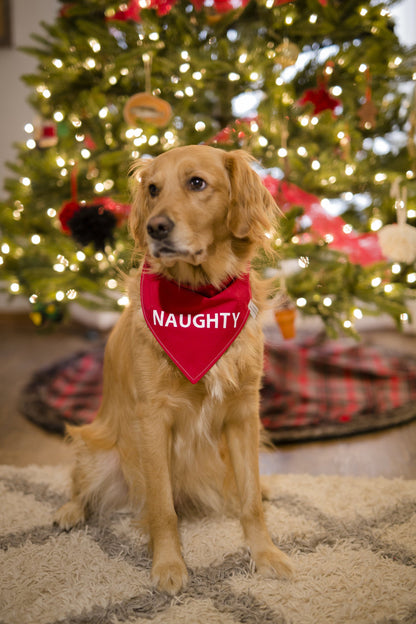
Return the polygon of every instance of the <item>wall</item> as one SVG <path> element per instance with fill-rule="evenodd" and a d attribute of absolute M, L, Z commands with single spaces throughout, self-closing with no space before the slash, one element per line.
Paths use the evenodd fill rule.
<path fill-rule="evenodd" d="M 30 34 L 34 32 L 41 34 L 40 21 L 54 22 L 60 5 L 57 0 L 10 0 L 11 12 L 12 48 L 0 48 L 0 84 L 2 85 L 0 103 L 0 196 L 4 197 L 3 180 L 10 173 L 5 166 L 6 161 L 12 161 L 17 155 L 12 143 L 22 141 L 27 136 L 24 131 L 24 125 L 34 120 L 34 110 L 25 102 L 31 90 L 19 79 L 21 75 L 35 72 L 38 60 L 17 50 L 19 46 L 32 45 Z"/>

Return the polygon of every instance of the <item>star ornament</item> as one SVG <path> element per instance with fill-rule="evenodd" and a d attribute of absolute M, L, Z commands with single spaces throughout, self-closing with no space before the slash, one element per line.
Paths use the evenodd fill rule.
<path fill-rule="evenodd" d="M 321 85 L 316 88 L 307 90 L 299 100 L 298 105 L 305 105 L 311 103 L 314 105 L 313 114 L 317 115 L 326 110 L 330 110 L 334 112 L 336 108 L 342 106 L 342 101 L 331 96 L 327 89 Z"/>

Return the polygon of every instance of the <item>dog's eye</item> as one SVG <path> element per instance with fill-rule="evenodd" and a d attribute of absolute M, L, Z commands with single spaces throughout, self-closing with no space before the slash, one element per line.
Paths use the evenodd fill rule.
<path fill-rule="evenodd" d="M 149 194 L 152 196 L 150 197 L 155 197 L 159 194 L 159 190 L 155 184 L 149 184 L 148 188 Z"/>
<path fill-rule="evenodd" d="M 189 180 L 188 184 L 189 188 L 193 191 L 200 191 L 206 188 L 207 184 L 206 181 L 199 177 L 195 176 Z"/>

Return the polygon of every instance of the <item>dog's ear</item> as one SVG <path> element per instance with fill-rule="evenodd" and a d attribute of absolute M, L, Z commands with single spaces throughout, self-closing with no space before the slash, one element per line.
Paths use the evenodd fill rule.
<path fill-rule="evenodd" d="M 242 150 L 237 150 L 226 153 L 225 158 L 225 165 L 230 179 L 231 193 L 227 225 L 232 234 L 238 238 L 246 238 L 260 245 L 264 244 L 265 233 L 271 231 L 279 210 L 272 196 L 262 182 L 261 177 L 250 167 L 250 162 L 255 160 L 252 156 Z"/>
<path fill-rule="evenodd" d="M 130 170 L 130 179 L 131 195 L 132 199 L 131 204 L 131 209 L 129 217 L 129 230 L 138 248 L 143 249 L 146 245 L 146 233 L 145 228 L 149 212 L 149 208 L 147 200 L 146 187 L 146 173 L 151 161 L 147 159 L 135 161 Z"/>

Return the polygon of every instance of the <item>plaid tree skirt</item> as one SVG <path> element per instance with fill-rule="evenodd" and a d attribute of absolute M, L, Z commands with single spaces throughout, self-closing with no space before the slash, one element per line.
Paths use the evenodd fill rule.
<path fill-rule="evenodd" d="M 376 430 L 409 421 L 416 417 L 416 359 L 402 354 L 386 353 L 377 348 L 356 344 L 329 341 L 320 343 L 314 339 L 301 342 L 280 342 L 266 341 L 265 358 L 265 370 L 261 406 L 261 421 L 276 442 L 334 437 Z M 102 374 L 104 346 L 91 351 L 81 352 L 36 373 L 23 391 L 20 402 L 20 411 L 29 419 L 48 430 L 63 433 L 66 423 L 83 424 L 93 421 L 100 404 L 102 388 Z"/>

